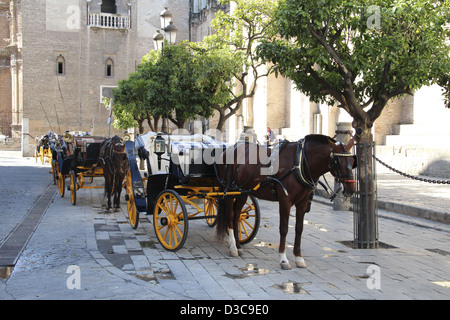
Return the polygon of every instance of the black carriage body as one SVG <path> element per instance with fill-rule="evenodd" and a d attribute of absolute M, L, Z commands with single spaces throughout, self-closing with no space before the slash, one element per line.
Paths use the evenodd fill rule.
<path fill-rule="evenodd" d="M 84 171 L 79 167 L 83 167 L 87 169 L 92 168 L 97 163 L 100 153 L 100 149 L 106 138 L 100 137 L 77 137 L 71 142 L 64 143 L 60 148 L 54 150 L 57 155 L 59 170 L 63 175 L 68 175 L 72 169 L 77 172 Z"/>
<path fill-rule="evenodd" d="M 153 210 L 158 196 L 163 190 L 172 189 L 179 185 L 186 187 L 219 187 L 219 182 L 216 176 L 214 165 L 205 160 L 203 156 L 206 147 L 196 146 L 193 145 L 188 148 L 178 149 L 175 153 L 172 147 L 168 159 L 169 163 L 168 172 L 166 173 L 151 174 L 151 171 L 149 167 L 147 186 L 147 214 L 153 214 Z M 208 153 L 214 155 L 215 152 L 224 152 L 225 146 L 217 147 L 213 150 L 208 150 Z M 187 189 L 181 188 L 176 191 L 181 195 L 185 195 Z"/>
<path fill-rule="evenodd" d="M 170 189 L 173 190 L 177 186 L 182 186 L 182 188 L 176 188 L 176 192 L 181 195 L 185 195 L 189 187 L 218 187 L 219 183 L 215 173 L 215 166 L 211 160 L 215 154 L 221 154 L 229 145 L 220 143 L 208 137 L 192 136 L 172 136 L 168 135 L 165 137 L 166 149 L 166 153 L 159 158 L 161 162 L 158 166 L 157 156 L 153 151 L 153 145 L 150 137 L 148 145 L 150 150 L 146 149 L 144 140 L 138 138 L 135 144 L 132 140 L 125 143 L 129 166 L 129 170 L 133 188 L 135 206 L 137 211 L 141 213 L 153 214 L 154 207 L 159 194 L 164 190 Z M 142 203 L 143 198 L 140 192 L 144 186 L 136 161 L 136 150 L 140 160 L 146 160 L 147 166 L 146 193 L 145 195 L 146 201 Z"/>
<path fill-rule="evenodd" d="M 72 168 L 73 170 L 77 167 L 91 167 L 95 165 L 99 159 L 100 151 L 102 145 L 106 139 L 102 137 L 84 137 L 80 138 L 75 138 L 74 143 L 73 159 Z"/>

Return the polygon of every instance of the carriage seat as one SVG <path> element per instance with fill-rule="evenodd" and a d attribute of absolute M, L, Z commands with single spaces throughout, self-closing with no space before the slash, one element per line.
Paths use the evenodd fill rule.
<path fill-rule="evenodd" d="M 161 168 L 158 170 L 158 161 L 153 149 L 154 140 L 157 134 L 154 132 L 149 132 L 145 134 L 137 137 L 137 146 L 142 146 L 149 151 L 150 171 L 151 174 L 162 173 L 167 173 L 170 166 L 168 159 L 180 169 L 182 177 L 193 177 L 210 176 L 214 175 L 213 158 L 211 156 L 213 148 L 217 153 L 217 149 L 223 150 L 230 145 L 220 142 L 209 136 L 203 134 L 185 135 L 162 135 L 166 142 L 166 153 L 162 155 Z"/>
<path fill-rule="evenodd" d="M 172 160 L 174 163 L 179 165 L 185 177 L 204 177 L 215 176 L 214 165 L 213 167 L 214 160 L 214 156 L 217 152 L 221 152 L 226 148 L 225 144 L 214 141 L 171 141 L 171 152 Z"/>
<path fill-rule="evenodd" d="M 107 138 L 101 137 L 92 137 L 88 136 L 86 137 L 75 137 L 74 142 L 75 146 L 78 151 L 78 155 L 77 156 L 79 161 L 81 161 L 85 165 L 91 165 L 97 162 L 100 152 L 101 146 Z"/>

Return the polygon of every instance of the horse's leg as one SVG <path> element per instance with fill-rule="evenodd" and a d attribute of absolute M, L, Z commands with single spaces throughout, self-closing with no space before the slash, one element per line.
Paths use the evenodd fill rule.
<path fill-rule="evenodd" d="M 286 256 L 285 246 L 286 238 L 288 231 L 288 224 L 291 205 L 287 200 L 281 200 L 279 203 L 279 211 L 280 219 L 279 223 L 280 241 L 279 245 L 280 263 L 282 269 L 287 270 L 292 268 Z"/>
<path fill-rule="evenodd" d="M 114 205 L 115 209 L 119 209 L 120 205 L 120 196 L 122 185 L 121 187 L 121 182 L 119 178 L 117 178 L 115 182 L 114 191 Z"/>
<path fill-rule="evenodd" d="M 226 212 L 225 211 L 226 217 L 226 225 L 228 229 L 228 242 L 230 250 L 230 255 L 234 257 L 238 257 L 239 255 L 234 234 L 233 225 L 234 208 L 233 198 L 229 198 L 224 200 L 225 204 Z"/>
<path fill-rule="evenodd" d="M 300 268 L 306 268 L 306 264 L 305 261 L 301 255 L 301 238 L 303 229 L 304 219 L 305 212 L 308 205 L 308 202 L 304 203 L 304 202 L 300 203 L 296 203 L 296 218 L 295 233 L 294 252 L 296 266 Z"/>
<path fill-rule="evenodd" d="M 115 211 L 119 211 L 118 210 L 120 206 L 119 205 L 119 192 L 115 190 L 114 193 L 114 207 Z"/>
<path fill-rule="evenodd" d="M 105 191 L 107 199 L 106 209 L 107 211 L 111 209 L 111 188 L 110 179 L 105 179 Z"/>
<path fill-rule="evenodd" d="M 247 196 L 240 196 L 242 197 L 237 197 L 234 203 L 233 214 L 233 231 L 234 238 L 238 252 L 239 255 L 243 255 L 244 252 L 241 246 L 240 241 L 240 231 L 239 226 L 240 216 L 242 212 L 242 209 L 245 204 L 247 200 Z"/>

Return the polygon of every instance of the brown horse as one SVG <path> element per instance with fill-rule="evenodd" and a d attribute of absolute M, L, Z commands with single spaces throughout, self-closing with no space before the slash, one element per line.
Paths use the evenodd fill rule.
<path fill-rule="evenodd" d="M 105 194 L 107 198 L 107 204 L 106 208 L 109 212 L 111 208 L 111 196 L 114 195 L 114 207 L 116 210 L 120 208 L 120 196 L 122 188 L 122 185 L 126 175 L 128 166 L 128 161 L 126 156 L 125 145 L 122 138 L 116 136 L 113 137 L 106 140 L 102 145 L 100 152 L 98 165 L 103 166 L 103 173 L 105 180 Z"/>
<path fill-rule="evenodd" d="M 248 195 L 248 189 L 255 196 L 260 199 L 279 202 L 279 223 L 280 239 L 279 250 L 281 267 L 286 270 L 291 268 L 285 252 L 285 244 L 288 231 L 288 223 L 291 207 L 295 205 L 296 209 L 295 239 L 294 248 L 295 262 L 297 267 L 307 267 L 301 253 L 301 237 L 303 229 L 303 221 L 305 213 L 309 211 L 314 191 L 320 177 L 329 171 L 340 184 L 343 191 L 344 196 L 350 196 L 356 191 L 356 184 L 351 170 L 356 167 L 356 157 L 348 151 L 353 145 L 353 138 L 347 146 L 329 137 L 321 135 L 309 135 L 297 142 L 281 142 L 272 150 L 258 144 L 241 143 L 227 149 L 222 155 L 221 161 L 217 165 L 217 174 L 224 192 L 231 191 L 242 191 L 242 196 L 226 197 L 219 202 L 217 233 L 219 237 L 223 237 L 229 228 L 228 238 L 231 256 L 237 256 L 243 253 L 239 243 L 238 222 L 240 213 Z"/>

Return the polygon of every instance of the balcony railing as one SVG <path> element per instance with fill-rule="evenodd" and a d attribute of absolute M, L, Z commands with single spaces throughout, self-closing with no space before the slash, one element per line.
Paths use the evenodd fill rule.
<path fill-rule="evenodd" d="M 130 19 L 129 15 L 124 15 L 105 13 L 89 13 L 88 18 L 88 26 L 92 27 L 112 29 L 130 29 Z"/>

